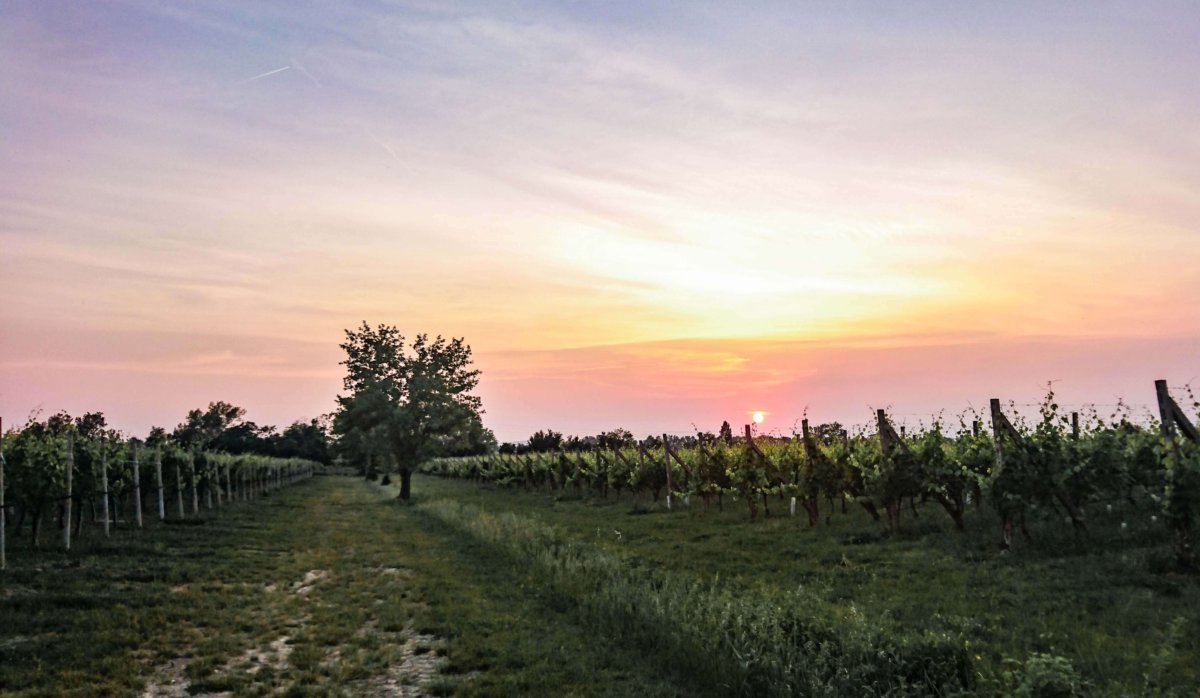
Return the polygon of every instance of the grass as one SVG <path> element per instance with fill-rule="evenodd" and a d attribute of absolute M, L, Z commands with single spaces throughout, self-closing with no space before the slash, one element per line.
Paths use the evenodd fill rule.
<path fill-rule="evenodd" d="M 1200 585 L 1196 579 L 1159 570 L 1166 543 L 1096 517 L 1091 542 L 1045 536 L 1010 553 L 1000 554 L 985 511 L 963 536 L 929 506 L 894 538 L 858 512 L 835 516 L 816 531 L 772 500 L 773 518 L 752 523 L 736 503 L 706 512 L 699 505 L 669 513 L 650 501 L 583 499 L 492 489 L 420 476 L 414 483 L 416 506 L 396 505 L 395 490 L 350 478 L 324 477 L 204 516 L 190 525 L 156 523 L 145 531 L 121 531 L 106 541 L 90 530 L 72 553 L 26 551 L 22 539 L 10 540 L 10 570 L 0 574 L 0 696 L 139 695 L 149 682 L 184 681 L 192 693 L 228 691 L 236 695 L 352 696 L 420 683 L 428 695 L 495 696 L 659 696 L 768 692 L 754 681 L 806 667 L 811 695 L 836 684 L 818 681 L 830 667 L 879 679 L 870 662 L 885 654 L 894 667 L 908 659 L 966 656 L 972 676 L 970 693 L 1036 695 L 1054 685 L 1078 695 L 1196 695 L 1200 689 Z M 877 693 L 920 694 L 931 691 L 889 673 Z M 729 661 L 756 647 L 745 671 Z"/>
<path fill-rule="evenodd" d="M 406 644 L 417 634 L 430 635 L 418 656 L 447 655 L 441 674 L 426 678 L 430 695 L 678 695 L 678 691 L 655 676 L 652 665 L 626 649 L 597 641 L 586 629 L 547 609 L 511 565 L 497 565 L 490 552 L 423 521 L 412 509 L 394 504 L 394 492 L 352 478 L 328 477 L 298 485 L 256 502 L 207 513 L 197 524 L 155 525 L 143 532 L 125 531 L 106 541 L 89 532 L 71 553 L 11 549 L 10 568 L 0 577 L 0 696 L 139 696 L 149 681 L 187 683 L 189 692 L 231 691 L 235 695 L 356 696 L 419 679 L 398 674 Z"/>
<path fill-rule="evenodd" d="M 923 508 L 919 519 L 908 518 L 905 534 L 892 537 L 859 511 L 833 515 L 828 524 L 811 531 L 805 519 L 788 517 L 786 503 L 772 501 L 773 518 L 751 523 L 744 508 L 728 501 L 724 512 L 698 506 L 669 513 L 650 502 L 625 497 L 619 501 L 483 488 L 463 483 L 422 478 L 415 489 L 425 500 L 453 500 L 490 514 L 512 513 L 535 524 L 554 528 L 565 540 L 583 542 L 619 559 L 628 569 L 665 570 L 699 580 L 716 580 L 767 601 L 802 590 L 823 600 L 823 611 L 841 618 L 863 617 L 899 638 L 933 632 L 959 638 L 979 679 L 974 691 L 997 694 L 1016 690 L 1023 666 L 1044 656 L 1065 658 L 1090 695 L 1196 695 L 1200 686 L 1200 579 L 1159 570 L 1170 556 L 1169 543 L 1147 531 L 1122 529 L 1119 520 L 1137 515 L 1130 511 L 1095 517 L 1090 541 L 1078 541 L 1068 532 L 1057 538 L 1038 526 L 1039 540 L 1004 554 L 997 545 L 995 527 L 986 511 L 971 513 L 968 534 L 955 533 L 948 519 L 932 506 Z"/>

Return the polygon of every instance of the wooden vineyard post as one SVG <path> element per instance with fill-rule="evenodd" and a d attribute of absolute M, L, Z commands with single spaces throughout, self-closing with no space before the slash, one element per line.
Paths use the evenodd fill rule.
<path fill-rule="evenodd" d="M 64 549 L 69 551 L 71 543 L 71 522 L 73 506 L 72 493 L 74 462 L 74 432 L 68 432 L 67 439 L 66 480 L 65 484 L 66 496 L 63 502 L 63 543 Z"/>
<path fill-rule="evenodd" d="M 162 474 L 162 467 L 161 446 L 157 446 L 155 454 L 156 482 L 157 495 L 158 513 L 160 521 L 165 519 L 165 499 L 164 484 Z"/>
<path fill-rule="evenodd" d="M 664 466 L 666 469 L 667 493 L 666 498 L 666 504 L 669 512 L 672 508 L 672 495 L 673 489 L 671 471 L 671 452 L 668 440 L 668 435 L 664 433 L 663 437 L 664 455 Z"/>
<path fill-rule="evenodd" d="M 224 462 L 225 481 L 226 491 L 226 499 L 227 503 L 232 504 L 233 502 L 233 489 L 231 475 L 231 461 L 227 458 Z"/>
<path fill-rule="evenodd" d="M 885 409 L 877 409 L 877 422 L 878 436 L 884 463 L 890 464 L 892 460 L 892 451 L 901 440 L 895 433 L 887 419 Z M 884 501 L 889 527 L 894 532 L 900 529 L 900 500 L 893 501 L 889 499 Z"/>
<path fill-rule="evenodd" d="M 1000 408 L 1000 398 L 996 397 L 990 399 L 989 403 L 991 410 L 991 435 L 992 443 L 996 453 L 996 474 L 1004 470 L 1004 436 L 1013 435 L 1020 440 L 1020 436 L 1009 422 Z M 1001 548 L 1007 548 L 1013 547 L 1013 514 L 1007 510 L 1007 506 L 1001 503 L 1000 521 L 1001 537 Z M 1013 433 L 1006 435 L 1006 429 Z"/>
<path fill-rule="evenodd" d="M 5 461 L 3 453 L 3 427 L 2 418 L 0 418 L 0 571 L 6 570 L 6 529 L 7 511 L 5 507 Z"/>
<path fill-rule="evenodd" d="M 135 511 L 135 518 L 136 524 L 139 529 L 143 528 L 142 494 L 140 480 L 140 467 L 138 457 L 138 449 L 136 443 L 132 447 L 133 484 L 134 486 Z"/>
<path fill-rule="evenodd" d="M 1174 452 L 1178 454 L 1178 445 L 1175 439 L 1175 429 L 1181 431 L 1185 437 L 1194 443 L 1200 443 L 1200 433 L 1190 421 L 1170 395 L 1166 380 L 1156 380 L 1155 385 L 1160 414 L 1160 427 L 1164 438 L 1168 440 Z"/>
<path fill-rule="evenodd" d="M 801 422 L 801 433 L 805 456 L 809 463 L 810 472 L 815 466 L 820 454 L 812 438 L 808 419 L 804 418 Z M 804 505 L 809 517 L 810 528 L 816 528 L 819 523 L 819 499 L 817 495 L 815 484 L 810 483 L 805 495 Z"/>
<path fill-rule="evenodd" d="M 1155 386 L 1160 415 L 1160 428 L 1169 450 L 1168 458 L 1174 461 L 1175 467 L 1168 467 L 1168 480 L 1174 480 L 1176 469 L 1182 466 L 1182 454 L 1175 430 L 1182 432 L 1183 437 L 1196 444 L 1200 444 L 1200 433 L 1187 417 L 1170 395 L 1166 380 L 1155 380 Z M 1176 555 L 1180 566 L 1186 569 L 1194 567 L 1196 563 L 1193 528 L 1186 516 L 1176 516 L 1171 522 L 1176 538 Z"/>
<path fill-rule="evenodd" d="M 1079 412 L 1071 412 L 1072 438 L 1077 441 L 1080 437 L 1079 416 Z"/>
<path fill-rule="evenodd" d="M 175 463 L 176 490 L 177 508 L 179 519 L 185 518 L 183 483 L 181 471 L 178 458 Z"/>
<path fill-rule="evenodd" d="M 107 538 L 110 534 L 110 518 L 109 495 L 108 477 L 107 454 L 103 439 L 102 437 L 101 442 L 101 471 L 102 507 L 102 513 L 104 518 L 103 525 L 104 533 Z"/>
<path fill-rule="evenodd" d="M 635 468 L 634 464 L 627 458 L 622 453 L 618 448 L 614 447 L 614 451 L 615 457 L 625 464 L 628 469 L 628 472 L 633 472 Z M 636 490 L 633 490 L 634 494 L 636 498 Z"/>
<path fill-rule="evenodd" d="M 645 470 L 645 463 L 647 455 L 647 450 L 643 442 L 638 442 L 639 470 L 643 473 Z M 657 502 L 658 498 L 658 491 L 656 488 L 652 493 L 654 501 Z"/>
<path fill-rule="evenodd" d="M 991 398 L 990 407 L 995 457 L 995 473 L 999 475 L 1003 471 L 1005 457 L 1004 440 L 1004 426 L 1011 427 L 1001 410 L 999 398 Z M 1013 523 L 1011 515 L 1001 503 L 1002 547 L 1006 549 L 1011 547 L 1013 540 Z"/>
<path fill-rule="evenodd" d="M 766 454 L 758 447 L 753 438 L 751 425 L 747 424 L 743 426 L 745 438 L 750 449 L 769 466 L 768 473 L 775 470 L 774 464 Z M 769 506 L 765 490 L 762 494 L 762 502 L 766 518 L 770 516 Z M 751 513 L 752 519 L 756 517 L 756 508 L 751 505 Z M 753 500 L 751 495 L 751 502 Z"/>
<path fill-rule="evenodd" d="M 689 467 L 678 455 L 671 447 L 666 434 L 663 434 L 664 449 L 666 454 L 665 461 L 665 466 L 667 469 L 668 491 L 668 509 L 670 509 L 671 502 L 670 498 L 672 487 L 671 467 L 670 463 L 672 459 L 680 466 L 686 476 L 685 485 L 691 482 L 692 478 L 692 473 Z M 687 501 L 687 495 L 685 495 L 685 504 Z"/>

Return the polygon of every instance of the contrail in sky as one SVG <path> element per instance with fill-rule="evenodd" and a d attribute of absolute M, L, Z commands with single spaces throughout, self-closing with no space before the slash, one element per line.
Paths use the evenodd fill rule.
<path fill-rule="evenodd" d="M 241 81 L 237 84 L 243 84 L 258 80 L 281 72 L 289 69 L 292 66 L 285 66 L 280 68 L 263 73 Z"/>
<path fill-rule="evenodd" d="M 369 129 L 364 129 L 366 135 L 389 154 L 395 161 L 405 168 L 408 172 L 412 173 L 413 171 L 412 167 L 399 157 L 393 148 L 374 135 Z"/>
<path fill-rule="evenodd" d="M 291 66 L 296 68 L 301 73 L 310 79 L 318 88 L 322 87 L 321 83 L 307 70 L 300 63 L 293 60 Z"/>

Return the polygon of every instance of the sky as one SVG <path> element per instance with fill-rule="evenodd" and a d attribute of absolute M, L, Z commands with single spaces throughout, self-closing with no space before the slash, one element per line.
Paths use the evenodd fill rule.
<path fill-rule="evenodd" d="M 242 406 L 254 422 L 281 426 L 331 412 L 340 387 L 343 332 L 364 322 L 467 339 L 479 367 L 486 424 L 503 440 L 520 440 L 541 427 L 583 435 L 622 426 L 639 434 L 709 430 L 765 412 L 764 431 L 789 434 L 799 418 L 862 424 L 881 406 L 909 425 L 984 407 L 992 396 L 1027 407 L 1053 387 L 1066 406 L 1125 402 L 1141 414 L 1154 407 L 1153 380 L 1200 387 L 1200 9 L 1190 2 L 1074 3 L 239 2 L 9 0 L 0 7 L 0 415 L 8 427 L 57 411 L 104 411 L 112 425 L 135 434 L 181 422 L 187 411 L 219 399 Z"/>

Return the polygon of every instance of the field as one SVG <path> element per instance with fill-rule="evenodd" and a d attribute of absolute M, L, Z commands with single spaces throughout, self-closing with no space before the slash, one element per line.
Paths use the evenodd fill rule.
<path fill-rule="evenodd" d="M 69 555 L 14 547 L 0 585 L 0 686 L 4 695 L 344 695 L 838 695 L 872 693 L 1018 695 L 1193 695 L 1200 689 L 1200 586 L 1195 577 L 1170 572 L 1171 546 L 1139 526 L 1093 520 L 1094 537 L 1119 530 L 1101 545 L 1077 545 L 1069 531 L 1002 553 L 989 526 L 971 525 L 961 534 L 931 505 L 895 535 L 854 508 L 816 529 L 772 501 L 772 516 L 750 521 L 741 507 L 677 506 L 671 513 L 650 498 L 584 497 L 491 487 L 417 476 L 412 506 L 394 503 L 395 489 L 347 477 L 322 477 L 192 520 L 83 539 Z M 966 516 L 993 518 L 985 507 Z"/>

